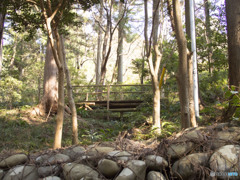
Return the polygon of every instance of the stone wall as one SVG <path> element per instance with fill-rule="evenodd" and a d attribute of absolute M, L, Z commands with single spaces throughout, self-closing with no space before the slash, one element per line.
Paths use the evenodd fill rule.
<path fill-rule="evenodd" d="M 0 159 L 0 180 L 36 180 L 34 179 L 55 180 L 63 179 L 70 180 L 96 180 L 105 179 L 128 180 L 144 180 L 187 179 L 240 179 L 240 148 L 239 144 L 240 136 L 240 127 L 233 124 L 219 124 L 206 127 L 190 128 L 177 134 L 154 145 L 148 145 L 122 138 L 115 143 L 105 145 L 101 144 L 84 147 L 80 146 L 76 146 L 54 151 L 50 151 L 27 155 L 25 154 L 14 154 Z"/>

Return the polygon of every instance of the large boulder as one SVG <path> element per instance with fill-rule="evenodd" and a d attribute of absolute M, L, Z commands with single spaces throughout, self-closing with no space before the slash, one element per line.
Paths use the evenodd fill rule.
<path fill-rule="evenodd" d="M 166 180 L 166 179 L 162 173 L 155 171 L 150 171 L 147 176 L 147 180 Z"/>
<path fill-rule="evenodd" d="M 209 158 L 209 155 L 206 153 L 193 153 L 195 154 L 191 154 L 175 162 L 172 167 L 172 172 L 173 170 L 174 174 L 178 176 L 182 179 L 193 179 L 197 177 L 201 172 L 202 168 L 200 167 L 205 166 L 207 166 Z"/>
<path fill-rule="evenodd" d="M 146 171 L 147 167 L 145 161 L 137 160 L 132 160 L 127 163 L 127 167 L 123 169 L 123 170 L 118 176 L 116 179 L 117 180 L 131 180 L 135 179 L 140 180 L 144 179 L 146 175 Z"/>
<path fill-rule="evenodd" d="M 240 172 L 240 146 L 238 145 L 227 145 L 220 148 L 213 153 L 209 161 L 211 170 L 215 172 Z"/>
<path fill-rule="evenodd" d="M 17 180 L 21 179 L 28 180 L 34 180 L 39 178 L 36 167 L 34 166 L 26 166 L 20 165 L 22 166 L 17 166 L 9 170 L 7 174 L 4 176 L 3 180 Z"/>
<path fill-rule="evenodd" d="M 120 172 L 121 168 L 115 161 L 110 160 L 106 159 L 103 159 L 99 161 L 98 165 L 98 169 L 105 177 L 109 178 L 113 178 Z"/>
<path fill-rule="evenodd" d="M 0 162 L 0 168 L 7 168 L 12 167 L 14 166 L 23 164 L 27 162 L 28 158 L 25 154 L 17 154 L 13 155 L 5 159 Z"/>
<path fill-rule="evenodd" d="M 97 179 L 99 175 L 99 173 L 91 168 L 91 167 L 81 164 L 72 163 L 68 163 L 64 165 L 63 166 L 63 170 L 64 178 L 67 180 L 80 180 L 82 178 L 88 178 Z"/>
<path fill-rule="evenodd" d="M 145 161 L 149 170 L 161 170 L 169 165 L 168 164 L 168 163 L 163 157 L 154 155 L 148 155 L 147 157 L 146 155 Z"/>
<path fill-rule="evenodd" d="M 191 151 L 194 146 L 194 143 L 189 141 L 185 142 L 176 142 L 172 144 L 170 144 L 166 151 L 167 151 L 168 158 L 169 157 L 170 157 L 174 159 L 177 158 L 179 158 Z"/>

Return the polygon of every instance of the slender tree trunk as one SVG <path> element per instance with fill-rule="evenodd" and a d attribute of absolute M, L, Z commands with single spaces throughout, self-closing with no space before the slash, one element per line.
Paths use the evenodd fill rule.
<path fill-rule="evenodd" d="M 63 54 L 64 66 L 66 78 L 67 84 L 67 91 L 69 103 L 70 108 L 72 117 L 72 144 L 76 145 L 77 143 L 78 145 L 78 130 L 77 113 L 76 106 L 74 100 L 72 90 L 71 80 L 69 70 L 66 61 L 66 56 L 65 52 L 64 41 L 63 36 L 61 36 L 61 45 Z"/>
<path fill-rule="evenodd" d="M 44 17 L 45 22 L 49 40 L 50 42 L 54 58 L 55 61 L 58 68 L 58 105 L 56 121 L 56 125 L 54 142 L 53 147 L 54 149 L 61 148 L 62 137 L 62 133 L 64 116 L 64 63 L 62 51 L 61 52 L 60 37 L 58 31 L 57 23 L 55 22 L 53 14 L 51 11 L 51 4 L 49 3 L 46 5 L 49 7 L 45 8 L 44 0 L 40 0 L 41 6 L 42 14 Z M 47 12 L 47 8 L 49 12 L 50 13 L 50 17 L 48 17 Z M 62 12 L 59 13 L 62 14 Z"/>
<path fill-rule="evenodd" d="M 190 118 L 191 126 L 193 127 L 197 127 L 197 124 L 195 112 L 194 101 L 193 86 L 193 65 L 192 58 L 189 54 L 188 57 L 188 65 L 189 81 L 189 108 Z"/>
<path fill-rule="evenodd" d="M 111 18 L 109 13 L 107 13 L 107 22 L 105 30 L 104 38 L 103 42 L 102 57 L 101 69 L 100 84 L 104 84 L 105 77 L 106 71 L 106 67 L 108 59 L 107 56 L 107 50 L 109 37 L 110 31 L 109 33 L 110 29 Z"/>
<path fill-rule="evenodd" d="M 60 37 L 56 28 L 54 31 L 54 33 L 56 37 L 57 51 L 58 60 L 60 63 L 58 67 L 58 107 L 57 112 L 56 125 L 54 142 L 53 149 L 61 148 L 62 137 L 62 133 L 64 116 L 64 64 L 63 55 L 61 49 L 60 41 Z M 52 47 L 53 49 L 53 46 Z"/>
<path fill-rule="evenodd" d="M 189 49 L 187 58 L 188 64 L 188 78 L 189 90 L 188 88 L 189 94 L 189 108 L 190 118 L 191 126 L 196 127 L 197 127 L 196 117 L 195 113 L 194 100 L 194 90 L 193 73 L 193 57 L 190 53 L 190 50 L 192 53 L 191 46 L 191 42 L 187 44 L 188 49 L 188 51 Z M 190 22 L 190 7 L 189 0 L 185 0 L 185 19 L 186 29 L 187 39 L 191 40 Z"/>
<path fill-rule="evenodd" d="M 124 19 L 119 23 L 118 34 L 118 45 L 117 52 L 118 72 L 118 76 L 117 81 L 118 83 L 122 83 L 123 81 L 123 37 L 124 23 Z M 123 4 L 120 0 L 119 2 L 119 18 L 121 18 L 123 11 L 122 13 L 123 9 Z"/>
<path fill-rule="evenodd" d="M 101 57 L 102 41 L 102 31 L 100 26 L 99 25 L 98 35 L 98 39 L 97 52 L 97 56 L 96 71 L 96 84 L 97 86 L 100 82 L 101 72 Z M 100 3 L 100 15 L 99 20 L 100 24 L 102 22 L 103 10 L 103 5 L 104 4 Z"/>
<path fill-rule="evenodd" d="M 161 54 L 159 50 L 158 44 L 159 14 L 159 7 L 160 1 L 158 0 L 154 0 L 153 3 L 153 22 L 151 36 L 149 41 L 148 38 L 148 33 L 147 35 L 148 29 L 148 13 L 147 0 L 144 0 L 145 20 L 144 37 L 145 35 L 145 47 L 150 71 L 152 79 L 153 93 L 153 126 L 157 128 L 155 131 L 156 133 L 160 134 L 161 132 L 160 111 L 160 93 L 158 76 L 161 58 Z M 152 46 L 153 49 L 151 49 L 151 44 Z"/>
<path fill-rule="evenodd" d="M 204 0 L 204 4 L 205 16 L 205 20 L 206 34 L 207 50 L 208 54 L 208 58 L 209 74 L 211 75 L 213 70 L 212 61 L 212 53 L 211 40 L 211 36 L 210 21 L 209 2 L 210 4 L 209 0 Z"/>
<path fill-rule="evenodd" d="M 189 88 L 188 79 L 188 71 L 187 52 L 187 41 L 184 34 L 183 29 L 181 15 L 181 11 L 180 4 L 179 0 L 175 0 L 174 2 L 173 0 L 173 13 L 175 28 L 176 37 L 178 46 L 179 58 L 178 87 L 179 85 L 179 94 L 181 109 L 181 122 L 182 128 L 186 128 L 190 127 L 189 103 L 189 97 L 188 86 Z"/>
<path fill-rule="evenodd" d="M 2 3 L 0 6 L 0 80 L 1 78 L 2 67 L 3 55 L 3 37 L 4 23 L 6 14 Z"/>

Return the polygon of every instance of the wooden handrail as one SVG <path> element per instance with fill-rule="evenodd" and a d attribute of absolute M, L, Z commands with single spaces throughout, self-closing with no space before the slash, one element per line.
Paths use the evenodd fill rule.
<path fill-rule="evenodd" d="M 119 87 L 123 86 L 121 87 L 130 86 L 140 86 L 141 88 L 141 86 L 145 87 L 143 86 L 148 87 L 152 86 L 153 85 L 148 85 L 144 84 L 146 85 L 136 84 L 137 85 L 131 84 L 117 84 L 115 85 L 75 85 L 71 86 L 74 88 L 77 87 L 108 87 L 106 86 L 115 87 Z"/>

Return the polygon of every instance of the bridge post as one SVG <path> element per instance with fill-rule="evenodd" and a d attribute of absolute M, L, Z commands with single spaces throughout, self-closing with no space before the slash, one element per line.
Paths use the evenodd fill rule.
<path fill-rule="evenodd" d="M 110 85 L 107 85 L 107 112 L 108 110 L 107 115 L 107 120 L 109 120 L 109 114 L 110 100 Z"/>

